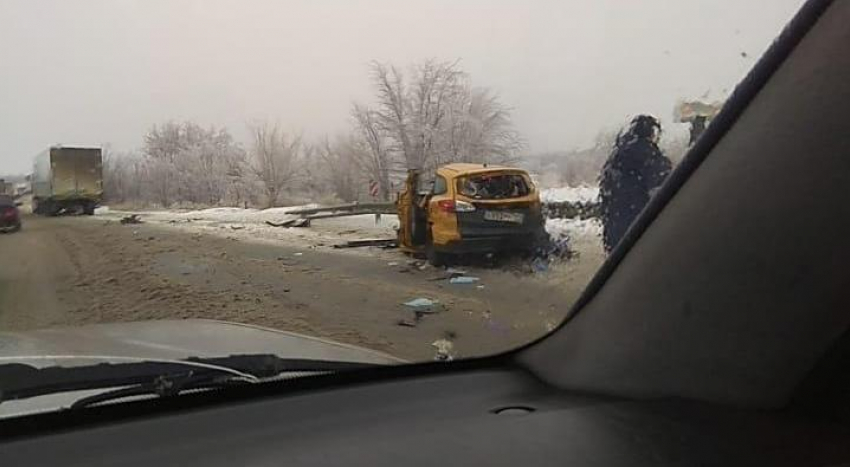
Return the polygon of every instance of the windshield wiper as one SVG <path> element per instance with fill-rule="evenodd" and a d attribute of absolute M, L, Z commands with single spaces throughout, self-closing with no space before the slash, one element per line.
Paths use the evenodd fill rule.
<path fill-rule="evenodd" d="M 260 380 L 253 378 L 245 378 L 234 376 L 217 376 L 206 373 L 197 374 L 192 372 L 182 375 L 158 376 L 150 382 L 100 393 L 76 400 L 69 408 L 78 409 L 110 401 L 133 397 L 148 395 L 154 395 L 160 397 L 172 397 L 186 391 L 204 389 L 214 389 L 234 385 L 255 383 Z"/>
<path fill-rule="evenodd" d="M 178 391 L 206 384 L 219 385 L 261 380 L 292 372 L 317 373 L 336 372 L 382 365 L 376 364 L 306 359 L 288 359 L 266 354 L 249 354 L 215 358 L 192 358 L 184 360 L 145 360 L 126 363 L 102 363 L 85 366 L 55 366 L 40 368 L 24 363 L 0 363 L 0 402 L 71 391 L 117 388 L 130 389 L 136 387 L 148 393 L 168 392 L 166 385 L 173 385 Z M 93 357 L 77 356 L 67 357 L 45 356 L 41 360 L 79 360 Z M 22 360 L 39 360 L 35 358 Z"/>

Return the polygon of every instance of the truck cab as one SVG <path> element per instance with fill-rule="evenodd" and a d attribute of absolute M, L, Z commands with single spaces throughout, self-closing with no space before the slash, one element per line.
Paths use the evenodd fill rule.
<path fill-rule="evenodd" d="M 433 265 L 443 264 L 454 255 L 470 253 L 489 253 L 532 250 L 545 235 L 539 192 L 526 171 L 516 168 L 478 164 L 455 163 L 439 167 L 432 176 L 425 180 L 420 171 L 410 171 L 404 188 L 397 198 L 399 218 L 399 245 L 405 251 L 411 253 L 424 253 Z"/>

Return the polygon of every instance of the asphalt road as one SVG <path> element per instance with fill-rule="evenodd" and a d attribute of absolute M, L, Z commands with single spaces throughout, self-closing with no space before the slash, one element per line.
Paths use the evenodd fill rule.
<path fill-rule="evenodd" d="M 598 258 L 592 253 L 544 274 L 527 273 L 528 268 L 514 262 L 492 266 L 463 266 L 468 273 L 481 279 L 476 285 L 454 285 L 440 279 L 446 271 L 429 267 L 422 269 L 401 253 L 372 249 L 355 253 L 282 242 L 255 242 L 248 239 L 181 230 L 158 224 L 125 225 L 95 217 L 39 218 L 25 217 L 23 232 L 0 236 L 0 330 L 20 330 L 91 323 L 176 318 L 210 318 L 262 325 L 326 338 L 379 350 L 410 360 L 430 360 L 435 354 L 434 341 L 449 340 L 454 357 L 481 355 L 507 350 L 543 335 L 561 321 L 596 266 Z M 420 321 L 403 302 L 422 297 L 440 301 L 437 313 L 422 315 Z"/>

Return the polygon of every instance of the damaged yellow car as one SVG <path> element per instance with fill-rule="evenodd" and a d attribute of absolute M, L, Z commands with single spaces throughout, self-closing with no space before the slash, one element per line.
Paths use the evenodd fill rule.
<path fill-rule="evenodd" d="M 530 252 L 546 237 L 539 192 L 526 171 L 516 168 L 491 166 L 479 164 L 454 163 L 439 167 L 430 179 L 425 179 L 419 171 L 410 171 L 404 188 L 397 196 L 397 210 L 399 218 L 398 243 L 403 251 L 414 254 L 424 254 L 433 265 L 441 265 L 451 260 L 451 256 L 468 253 Z"/>

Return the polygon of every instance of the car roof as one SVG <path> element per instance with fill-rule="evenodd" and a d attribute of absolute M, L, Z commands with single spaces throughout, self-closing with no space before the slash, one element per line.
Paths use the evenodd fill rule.
<path fill-rule="evenodd" d="M 510 170 L 523 173 L 527 173 L 526 171 L 520 168 L 497 165 L 468 163 L 450 163 L 442 166 L 438 168 L 438 173 L 446 173 L 454 176 L 475 173 L 481 173 Z"/>

